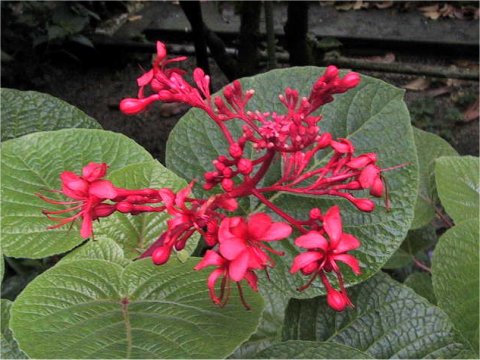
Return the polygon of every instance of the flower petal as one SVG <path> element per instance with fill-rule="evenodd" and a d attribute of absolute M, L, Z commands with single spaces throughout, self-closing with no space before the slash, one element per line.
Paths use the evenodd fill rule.
<path fill-rule="evenodd" d="M 291 273 L 294 273 L 313 262 L 319 260 L 323 258 L 323 254 L 319 252 L 312 251 L 308 251 L 300 254 L 295 257 L 293 261 L 292 266 L 290 270 Z"/>
<path fill-rule="evenodd" d="M 219 246 L 220 253 L 223 257 L 229 260 L 233 260 L 237 257 L 244 251 L 246 250 L 246 244 L 240 239 L 235 239 L 233 238 L 228 240 L 222 241 L 220 241 L 220 248 Z"/>
<path fill-rule="evenodd" d="M 214 302 L 215 303 L 220 305 L 221 301 L 216 295 L 215 290 L 215 284 L 218 278 L 223 274 L 224 274 L 224 270 L 222 269 L 215 269 L 209 276 L 207 280 L 207 285 L 209 289 L 209 293 L 211 298 Z"/>
<path fill-rule="evenodd" d="M 378 178 L 380 172 L 378 167 L 374 165 L 371 164 L 367 166 L 360 172 L 358 179 L 363 188 L 370 188 L 373 184 L 376 178 Z"/>
<path fill-rule="evenodd" d="M 261 240 L 266 241 L 273 241 L 280 240 L 286 238 L 291 234 L 292 230 L 291 226 L 285 223 L 280 222 L 276 222 L 271 224 L 271 225 L 267 231 L 262 237 Z"/>
<path fill-rule="evenodd" d="M 215 266 L 219 267 L 223 265 L 225 263 L 225 259 L 222 257 L 216 252 L 212 250 L 207 250 L 204 256 L 200 262 L 193 268 L 196 270 L 200 270 L 206 267 L 211 266 Z"/>
<path fill-rule="evenodd" d="M 351 250 L 357 249 L 361 244 L 359 240 L 351 234 L 343 233 L 337 247 L 332 251 L 337 254 L 344 253 Z"/>
<path fill-rule="evenodd" d="M 248 230 L 249 234 L 254 240 L 258 240 L 263 239 L 264 234 L 268 231 L 272 223 L 271 217 L 264 213 L 255 213 L 257 214 L 250 215 L 248 219 Z"/>
<path fill-rule="evenodd" d="M 244 277 L 248 284 L 254 291 L 258 291 L 258 285 L 257 287 L 258 279 L 258 278 L 256 274 L 252 271 L 247 271 Z"/>
<path fill-rule="evenodd" d="M 86 211 L 82 213 L 82 218 L 83 218 L 81 226 L 80 233 L 81 237 L 85 239 L 90 237 L 92 234 L 92 219 L 91 215 L 89 211 Z"/>
<path fill-rule="evenodd" d="M 332 258 L 337 261 L 340 261 L 348 265 L 353 271 L 356 275 L 360 275 L 361 272 L 360 267 L 359 261 L 353 255 L 347 254 L 341 254 L 337 255 L 334 255 Z"/>
<path fill-rule="evenodd" d="M 315 249 L 317 248 L 322 250 L 326 252 L 328 249 L 328 242 L 319 232 L 315 231 L 311 231 L 306 234 L 299 237 L 295 240 L 295 245 L 296 245 L 303 248 L 310 249 Z"/>
<path fill-rule="evenodd" d="M 335 205 L 328 210 L 324 217 L 323 226 L 325 230 L 329 236 L 330 240 L 330 246 L 335 249 L 341 237 L 342 233 L 342 223 L 340 215 L 340 211 L 339 207 Z"/>
<path fill-rule="evenodd" d="M 242 253 L 229 264 L 229 276 L 232 280 L 237 282 L 243 279 L 247 271 L 250 257 L 248 251 L 245 251 Z"/>
<path fill-rule="evenodd" d="M 90 184 L 89 190 L 89 194 L 97 197 L 103 199 L 112 199 L 116 197 L 117 193 L 113 185 L 110 181 L 106 180 L 97 180 Z"/>
<path fill-rule="evenodd" d="M 105 163 L 100 163 L 90 162 L 87 166 L 83 167 L 82 172 L 82 176 L 86 181 L 91 182 L 93 181 L 98 180 L 105 176 L 107 169 L 107 164 Z"/>

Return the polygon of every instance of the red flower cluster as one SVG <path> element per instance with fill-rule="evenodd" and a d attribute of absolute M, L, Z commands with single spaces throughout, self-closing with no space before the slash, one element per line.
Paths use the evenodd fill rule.
<path fill-rule="evenodd" d="M 41 197 L 50 203 L 76 206 L 65 210 L 44 212 L 52 219 L 59 222 L 58 227 L 78 218 L 82 219 L 81 235 L 88 238 L 92 233 L 92 221 L 117 211 L 134 214 L 166 211 L 171 217 L 167 224 L 167 229 L 140 257 L 152 257 L 153 262 L 160 265 L 167 262 L 173 250 L 182 250 L 193 233 L 198 232 L 202 236 L 208 249 L 195 269 L 199 270 L 211 266 L 215 267 L 207 280 L 211 298 L 217 304 L 224 305 L 228 300 L 232 283 L 236 283 L 243 304 L 248 308 L 240 284 L 244 280 L 253 290 L 257 290 L 257 272 L 276 266 L 273 257 L 284 255 L 270 247 L 267 242 L 285 240 L 295 231 L 294 245 L 307 250 L 295 257 L 291 269 L 292 274 L 299 272 L 311 278 L 300 292 L 319 277 L 327 291 L 327 303 L 338 312 L 351 304 L 346 292 L 342 272 L 337 262 L 344 262 L 356 275 L 360 274 L 360 262 L 349 252 L 360 247 L 360 241 L 352 235 L 343 232 L 339 206 L 328 208 L 323 216 L 321 209 L 313 208 L 306 219 L 296 219 L 268 200 L 267 194 L 278 192 L 316 196 L 335 196 L 347 199 L 361 211 L 371 212 L 375 206 L 371 199 L 354 196 L 357 190 L 368 190 L 373 197 L 384 196 L 384 181 L 374 153 L 355 155 L 354 145 L 347 139 L 334 139 L 330 133 L 321 131 L 318 124 L 322 116 L 312 115 L 319 107 L 334 100 L 333 95 L 345 92 L 359 84 L 360 76 L 352 71 L 341 78 L 337 68 L 331 65 L 314 83 L 309 96 L 301 97 L 297 90 L 288 88 L 278 98 L 286 109 L 284 114 L 246 110 L 246 106 L 254 95 L 254 89 L 244 90 L 238 80 L 223 89 L 222 95 L 214 96 L 210 94 L 210 77 L 197 67 L 193 73 L 194 86 L 188 83 L 183 70 L 168 67 L 171 63 L 186 60 L 182 57 L 168 60 L 165 44 L 157 42 L 157 54 L 151 69 L 136 80 L 139 87 L 138 97 L 121 100 L 120 109 L 128 115 L 139 113 L 156 101 L 181 102 L 203 110 L 218 126 L 228 143 L 227 152 L 213 160 L 213 169 L 205 173 L 203 188 L 208 191 L 220 184 L 224 192 L 204 199 L 192 197 L 193 182 L 186 188 L 176 193 L 169 189 L 150 189 L 132 190 L 118 188 L 103 178 L 107 165 L 91 163 L 84 168 L 82 175 L 67 172 L 61 173 L 62 193 L 76 201 L 61 202 Z M 238 209 L 237 198 L 253 196 L 285 222 L 275 222 L 266 213 L 257 213 L 245 218 L 228 214 Z M 281 178 L 266 187 L 261 182 L 274 160 L 276 153 L 282 158 L 283 169 Z M 242 134 L 236 139 L 225 124 L 234 118 L 244 123 Z M 324 166 L 316 167 L 313 162 L 318 152 L 329 148 L 331 154 Z M 77 214 L 69 218 L 61 219 L 50 216 L 78 210 Z M 245 155 L 247 143 L 257 150 L 253 158 Z M 328 273 L 334 274 L 338 282 L 338 291 L 330 282 Z M 220 294 L 216 290 L 216 283 L 220 279 Z"/>

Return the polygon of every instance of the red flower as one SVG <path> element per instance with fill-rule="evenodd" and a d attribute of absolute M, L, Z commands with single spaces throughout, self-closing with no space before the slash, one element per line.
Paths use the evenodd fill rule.
<path fill-rule="evenodd" d="M 358 260 L 352 255 L 346 253 L 361 246 L 359 240 L 352 235 L 343 232 L 339 206 L 333 206 L 328 210 L 323 219 L 323 231 L 311 231 L 295 240 L 296 245 L 303 248 L 308 249 L 308 251 L 300 254 L 295 257 L 290 272 L 294 273 L 300 270 L 305 275 L 313 274 L 312 278 L 302 290 L 309 286 L 315 277 L 319 275 L 327 290 L 327 297 L 332 304 L 336 304 L 333 308 L 342 310 L 346 305 L 350 304 L 343 285 L 343 278 L 339 267 L 337 263 L 339 261 L 348 265 L 356 275 L 360 274 L 360 266 Z M 328 280 L 323 272 L 333 272 L 336 274 L 341 290 L 341 294 L 345 299 L 343 308 L 339 306 L 341 297 L 336 290 L 332 288 Z M 328 240 L 321 234 L 325 232 L 328 236 Z"/>
<path fill-rule="evenodd" d="M 222 256 L 232 262 L 229 272 L 230 277 L 235 281 L 241 280 L 249 269 L 265 269 L 268 265 L 272 266 L 273 262 L 263 249 L 278 255 L 283 255 L 283 253 L 278 252 L 263 243 L 263 241 L 276 241 L 288 237 L 292 230 L 290 226 L 284 223 L 278 222 L 273 222 L 268 214 L 258 213 L 250 216 L 247 221 L 240 217 L 225 218 L 220 225 L 218 236 L 220 245 L 219 249 Z"/>
<path fill-rule="evenodd" d="M 108 216 L 115 211 L 115 206 L 101 203 L 105 200 L 117 198 L 117 191 L 110 181 L 101 179 L 106 174 L 107 166 L 105 163 L 100 164 L 91 162 L 83 168 L 81 176 L 69 171 L 62 172 L 60 176 L 62 184 L 62 193 L 66 196 L 76 200 L 77 201 L 58 201 L 47 198 L 43 195 L 37 194 L 40 198 L 49 203 L 65 205 L 76 205 L 67 209 L 56 211 L 50 211 L 44 210 L 43 213 L 50 219 L 59 223 L 49 227 L 49 229 L 58 228 L 79 218 L 82 219 L 80 234 L 83 238 L 89 238 L 92 234 L 92 221 L 98 218 Z M 51 216 L 70 212 L 78 210 L 75 215 L 67 218 L 60 218 Z"/>
<path fill-rule="evenodd" d="M 254 291 L 258 291 L 257 283 L 258 279 L 255 273 L 249 269 L 245 272 L 241 278 L 236 280 L 232 278 L 231 274 L 234 266 L 231 261 L 226 259 L 216 252 L 212 250 L 208 250 L 201 261 L 193 268 L 196 270 L 200 270 L 211 265 L 217 267 L 210 275 L 208 278 L 207 283 L 211 299 L 218 305 L 225 305 L 228 300 L 230 292 L 230 282 L 232 281 L 236 282 L 242 302 L 247 309 L 250 308 L 245 301 L 241 287 L 240 281 L 244 279 Z M 215 291 L 215 285 L 220 277 L 222 277 L 221 290 L 220 294 L 218 297 Z"/>

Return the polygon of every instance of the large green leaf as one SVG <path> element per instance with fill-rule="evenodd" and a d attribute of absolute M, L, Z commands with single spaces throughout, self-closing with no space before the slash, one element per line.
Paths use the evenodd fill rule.
<path fill-rule="evenodd" d="M 79 173 L 88 162 L 106 162 L 110 167 L 110 172 L 128 165 L 152 160 L 151 155 L 135 142 L 122 135 L 101 130 L 69 129 L 49 132 L 43 132 L 26 135 L 20 138 L 10 140 L 2 144 L 1 172 L 2 190 L 1 220 L 2 232 L 2 250 L 6 256 L 15 257 L 40 258 L 68 251 L 82 242 L 76 224 L 70 231 L 68 226 L 52 230 L 46 229 L 53 223 L 42 214 L 42 209 L 58 210 L 62 207 L 48 204 L 34 195 L 39 192 L 58 200 L 65 200 L 59 195 L 48 191 L 60 188 L 59 176 L 61 172 L 67 170 Z"/>
<path fill-rule="evenodd" d="M 154 266 L 148 259 L 135 262 L 125 268 L 112 262 L 100 260 L 79 260 L 57 265 L 34 280 L 15 301 L 12 310 L 11 327 L 22 349 L 31 357 L 42 358 L 221 358 L 228 355 L 254 332 L 263 309 L 263 303 L 260 296 L 247 289 L 245 293 L 252 310 L 247 312 L 242 305 L 235 290 L 231 293 L 229 304 L 222 308 L 215 306 L 210 300 L 206 283 L 208 271 L 197 272 L 191 269 L 199 260 L 191 258 L 184 263 L 173 261 L 161 267 Z"/>
<path fill-rule="evenodd" d="M 169 217 L 167 212 L 136 215 L 135 216 L 117 213 L 105 219 L 95 226 L 95 238 L 99 241 L 106 239 L 111 239 L 120 244 L 125 254 L 126 258 L 132 259 L 137 257 L 149 247 L 166 229 L 166 221 Z M 113 172 L 108 177 L 116 186 L 133 189 L 142 188 L 160 188 L 167 187 L 175 191 L 179 190 L 188 184 L 176 175 L 167 169 L 157 161 L 151 161 L 147 163 L 135 164 Z M 188 247 L 180 252 L 179 256 L 188 256 L 195 248 L 198 241 L 198 236 L 193 236 L 188 243 Z"/>
<path fill-rule="evenodd" d="M 0 345 L 0 353 L 2 359 L 26 359 L 27 357 L 19 348 L 17 342 L 13 336 L 9 326 L 10 318 L 10 313 L 12 302 L 8 300 L 1 299 L 1 322 Z"/>
<path fill-rule="evenodd" d="M 437 303 L 433 289 L 432 280 L 431 275 L 425 272 L 414 272 L 406 278 L 403 284 L 411 288 L 418 294 L 422 296 L 426 299 L 433 304 Z"/>
<path fill-rule="evenodd" d="M 456 223 L 468 219 L 479 219 L 480 176 L 479 171 L 479 158 L 471 156 L 463 156 L 461 157 L 441 157 L 436 161 L 435 170 L 435 176 L 438 193 L 442 204 L 446 211 Z"/>
<path fill-rule="evenodd" d="M 438 202 L 438 197 L 436 189 L 434 172 L 435 160 L 442 156 L 454 156 L 458 154 L 450 144 L 440 137 L 434 134 L 415 128 L 414 129 L 414 137 L 417 150 L 419 165 L 419 189 L 417 201 L 415 207 L 415 215 L 411 227 L 414 229 L 421 227 L 429 223 L 435 216 L 435 207 Z"/>
<path fill-rule="evenodd" d="M 383 267 L 385 269 L 397 269 L 411 264 L 418 253 L 423 252 L 434 244 L 437 238 L 435 229 L 431 224 L 422 228 L 409 231 L 401 246 L 393 255 Z"/>
<path fill-rule="evenodd" d="M 434 290 L 439 306 L 448 314 L 455 325 L 470 342 L 478 355 L 479 338 L 479 219 L 471 219 L 458 224 L 442 235 L 435 249 L 432 261 L 432 278 Z"/>
<path fill-rule="evenodd" d="M 343 344 L 364 352 L 375 358 L 448 358 L 456 355 L 463 350 L 464 345 L 457 341 L 453 326 L 444 312 L 429 303 L 409 288 L 398 283 L 385 274 L 381 273 L 362 284 L 350 289 L 349 294 L 356 307 L 339 313 L 329 308 L 324 297 L 300 300 L 291 299 L 286 314 L 284 330 L 284 339 L 325 341 Z"/>
<path fill-rule="evenodd" d="M 336 343 L 292 340 L 275 344 L 268 348 L 256 354 L 255 358 L 262 359 L 370 359 L 371 357 L 367 354 L 347 346 Z"/>
<path fill-rule="evenodd" d="M 257 353 L 273 344 L 281 339 L 281 334 L 285 313 L 289 298 L 284 294 L 273 291 L 269 288 L 265 287 L 260 287 L 260 291 L 265 303 L 265 309 L 263 313 L 258 327 L 255 333 L 232 354 L 231 358 L 242 359 L 251 358 Z"/>
<path fill-rule="evenodd" d="M 417 194 L 418 178 L 417 156 L 408 111 L 403 101 L 403 91 L 377 79 L 363 76 L 361 85 L 346 93 L 335 97 L 335 101 L 323 107 L 319 112 L 324 118 L 320 124 L 323 130 L 331 132 L 335 137 L 345 137 L 353 141 L 358 153 L 369 152 L 378 152 L 379 165 L 384 168 L 401 164 L 409 164 L 402 168 L 384 173 L 388 183 L 392 207 L 391 211 L 386 211 L 380 198 L 377 202 L 377 209 L 371 214 L 362 213 L 345 201 L 329 198 L 318 199 L 275 193 L 269 200 L 299 219 L 308 218 L 308 212 L 313 206 L 325 209 L 334 204 L 340 204 L 344 219 L 345 231 L 356 235 L 362 242 L 362 247 L 354 253 L 362 263 L 362 274 L 359 278 L 346 271 L 346 281 L 348 286 L 362 281 L 375 274 L 397 249 L 410 227 Z M 212 170 L 211 162 L 217 155 L 227 153 L 225 142 L 215 123 L 199 110 L 192 108 L 178 123 L 170 135 L 167 145 L 167 166 L 181 176 L 188 179 L 200 177 L 204 172 Z M 315 67 L 303 67 L 273 71 L 253 77 L 240 80 L 244 89 L 255 88 L 255 95 L 249 103 L 249 110 L 285 112 L 283 107 L 276 97 L 288 86 L 298 89 L 301 95 L 308 95 L 313 81 L 323 73 L 323 69 Z M 296 297 L 310 297 L 325 293 L 323 287 L 316 283 L 303 293 L 298 293 L 295 289 L 307 281 L 305 277 L 298 275 L 292 276 L 289 272 L 291 262 L 298 251 L 289 240 L 271 243 L 277 249 L 285 252 L 286 256 L 282 258 L 275 257 L 277 267 L 270 273 L 272 282 L 263 282 L 265 286 L 274 286 L 276 291 Z M 264 207 L 256 206 L 252 200 L 250 211 L 265 211 Z M 233 122 L 234 133 L 239 134 L 240 125 Z M 325 161 L 325 157 L 317 159 L 315 166 L 319 166 Z"/>
<path fill-rule="evenodd" d="M 119 264 L 120 265 L 125 266 L 131 263 L 131 261 L 125 258 L 122 248 L 113 239 L 106 238 L 99 241 L 95 239 L 85 244 L 74 250 L 61 259 L 62 264 L 70 261 L 87 260 L 85 259 L 96 260 L 104 260 Z"/>
<path fill-rule="evenodd" d="M 21 91 L 13 89 L 1 88 L 1 116 L 2 122 L 1 137 L 1 141 L 16 138 L 30 133 L 44 131 L 57 130 L 67 128 L 80 128 L 101 129 L 100 124 L 95 120 L 77 108 L 61 100 L 50 95 L 33 91 Z"/>

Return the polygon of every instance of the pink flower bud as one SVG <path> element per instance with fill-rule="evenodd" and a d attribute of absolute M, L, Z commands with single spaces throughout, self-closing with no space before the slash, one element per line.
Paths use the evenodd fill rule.
<path fill-rule="evenodd" d="M 312 208 L 309 215 L 310 217 L 310 219 L 317 220 L 315 219 L 320 219 L 322 215 L 321 212 L 322 211 L 318 208 Z"/>
<path fill-rule="evenodd" d="M 360 199 L 356 199 L 352 200 L 353 203 L 359 210 L 367 212 L 370 212 L 374 210 L 375 206 L 374 202 L 368 199 L 362 198 Z"/>
<path fill-rule="evenodd" d="M 226 178 L 222 180 L 221 184 L 223 189 L 227 192 L 231 191 L 233 189 L 234 185 L 234 184 L 233 180 Z"/>
<path fill-rule="evenodd" d="M 327 297 L 327 302 L 330 307 L 334 310 L 339 312 L 344 311 L 348 304 L 348 302 L 344 295 L 340 292 L 332 288 L 328 290 Z"/>
<path fill-rule="evenodd" d="M 234 143 L 230 146 L 229 151 L 230 155 L 235 158 L 240 158 L 243 154 L 243 150 L 238 143 Z"/>
<path fill-rule="evenodd" d="M 205 180 L 209 182 L 214 180 L 218 175 L 218 173 L 216 172 L 206 172 L 204 175 Z"/>
<path fill-rule="evenodd" d="M 163 246 L 156 249 L 155 250 L 152 255 L 152 260 L 155 265 L 161 265 L 167 262 L 170 256 L 171 252 L 171 247 Z"/>
<path fill-rule="evenodd" d="M 247 175 L 251 173 L 253 169 L 253 166 L 251 160 L 245 158 L 241 158 L 243 159 L 240 159 L 237 165 L 237 167 L 240 173 L 246 175 Z"/>
<path fill-rule="evenodd" d="M 202 184 L 204 185 L 202 186 L 204 190 L 208 191 L 212 189 L 216 184 L 210 183 L 204 183 L 206 184 Z"/>
<path fill-rule="evenodd" d="M 116 204 L 116 209 L 121 212 L 124 213 L 128 213 L 132 211 L 133 210 L 133 206 L 131 203 L 124 201 L 122 202 L 118 202 L 120 203 Z"/>
<path fill-rule="evenodd" d="M 330 143 L 332 139 L 332 137 L 330 133 L 323 133 L 319 138 L 317 142 L 318 147 L 322 149 L 323 148 L 327 147 Z"/>
<path fill-rule="evenodd" d="M 319 267 L 317 262 L 311 262 L 311 263 L 307 265 L 300 269 L 303 275 L 310 275 L 318 269 Z"/>
<path fill-rule="evenodd" d="M 148 103 L 145 99 L 125 98 L 127 99 L 123 99 L 120 103 L 120 109 L 124 114 L 129 115 L 134 115 L 139 113 L 144 110 L 148 104 Z"/>
<path fill-rule="evenodd" d="M 224 168 L 222 172 L 224 177 L 227 178 L 231 178 L 233 176 L 233 172 L 231 168 L 227 167 L 225 168 Z"/>
<path fill-rule="evenodd" d="M 354 72 L 350 72 L 342 79 L 341 80 L 341 85 L 347 89 L 350 89 L 356 87 L 360 82 L 360 76 L 359 74 Z"/>
<path fill-rule="evenodd" d="M 327 82 L 336 78 L 337 77 L 339 72 L 337 67 L 332 65 L 331 65 L 327 67 L 323 75 L 324 80 Z"/>
<path fill-rule="evenodd" d="M 105 217 L 106 217 L 112 214 L 116 209 L 115 205 L 105 204 L 100 204 L 94 208 L 94 218 Z"/>

